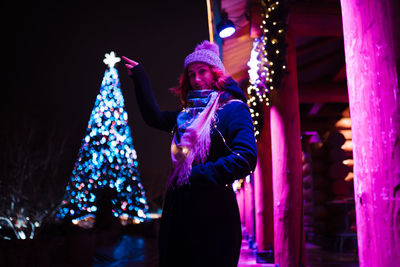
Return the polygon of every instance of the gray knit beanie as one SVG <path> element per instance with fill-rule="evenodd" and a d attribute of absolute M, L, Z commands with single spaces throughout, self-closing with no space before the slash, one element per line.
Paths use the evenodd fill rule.
<path fill-rule="evenodd" d="M 223 64 L 219 56 L 219 47 L 215 44 L 210 43 L 210 42 L 206 40 L 201 43 L 197 45 L 193 53 L 189 54 L 185 59 L 184 64 L 184 68 L 185 68 L 190 64 L 194 62 L 200 62 L 205 63 L 218 68 L 225 72 L 225 69 Z"/>

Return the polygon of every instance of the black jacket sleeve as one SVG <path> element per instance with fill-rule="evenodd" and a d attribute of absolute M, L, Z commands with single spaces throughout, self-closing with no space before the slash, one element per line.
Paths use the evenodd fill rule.
<path fill-rule="evenodd" d="M 237 179 L 243 178 L 253 172 L 255 168 L 257 160 L 257 152 L 254 134 L 254 129 L 250 113 L 246 104 L 242 102 L 236 102 L 228 105 L 232 105 L 225 123 L 227 128 L 225 140 L 231 151 L 230 155 L 220 157 L 215 161 L 193 166 L 191 175 L 189 179 L 191 183 L 202 183 L 205 179 L 212 182 L 220 184 L 230 184 Z"/>
<path fill-rule="evenodd" d="M 170 132 L 172 131 L 176 123 L 176 118 L 180 111 L 179 110 L 173 111 L 160 111 L 160 110 L 156 102 L 148 76 L 143 66 L 139 64 L 132 69 L 132 73 L 131 77 L 134 83 L 135 87 L 135 92 L 138 103 L 142 116 L 144 120 L 149 126 L 162 130 Z"/>

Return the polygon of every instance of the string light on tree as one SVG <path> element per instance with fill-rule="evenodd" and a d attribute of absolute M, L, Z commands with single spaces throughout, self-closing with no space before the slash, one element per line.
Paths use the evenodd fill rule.
<path fill-rule="evenodd" d="M 262 0 L 262 22 L 260 26 L 262 35 L 254 40 L 250 58 L 248 63 L 249 69 L 249 84 L 247 91 L 249 97 L 248 102 L 253 120 L 255 129 L 255 136 L 258 136 L 263 126 L 262 105 L 270 106 L 270 91 L 279 88 L 283 76 L 286 72 L 286 51 L 287 45 L 285 41 L 287 25 L 286 22 L 288 11 L 284 4 L 278 1 Z"/>

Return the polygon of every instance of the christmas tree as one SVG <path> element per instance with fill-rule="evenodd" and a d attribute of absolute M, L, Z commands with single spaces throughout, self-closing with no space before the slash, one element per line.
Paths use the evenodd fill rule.
<path fill-rule="evenodd" d="M 128 125 L 126 113 L 117 70 L 114 66 L 120 59 L 115 56 L 114 52 L 109 53 L 104 60 L 109 67 L 105 72 L 101 85 L 100 92 L 97 96 L 91 115 L 83 142 L 78 154 L 78 158 L 73 170 L 72 175 L 66 189 L 66 194 L 57 217 L 66 220 L 71 220 L 75 223 L 91 217 L 95 218 L 99 207 L 100 198 L 108 203 L 114 216 L 124 220 L 131 219 L 135 223 L 146 221 L 148 208 L 144 190 L 139 177 L 137 155 L 132 142 L 131 131 Z"/>

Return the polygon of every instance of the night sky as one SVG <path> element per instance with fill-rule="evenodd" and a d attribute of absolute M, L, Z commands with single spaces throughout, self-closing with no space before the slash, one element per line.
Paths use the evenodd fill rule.
<path fill-rule="evenodd" d="M 183 1 L 35 1 L 29 4 L 19 2 L 9 3 L 2 7 L 3 14 L 11 15 L 11 18 L 2 17 L 3 41 L 6 46 L 2 59 L 6 72 L 3 78 L 1 117 L 2 145 L 7 144 L 13 138 L 24 138 L 27 127 L 37 128 L 43 138 L 36 138 L 36 149 L 52 141 L 47 133 L 57 132 L 53 139 L 67 138 L 68 145 L 60 167 L 60 173 L 66 184 L 72 171 L 87 125 L 106 67 L 103 62 L 104 54 L 114 50 L 118 56 L 124 55 L 142 63 L 149 74 L 157 100 L 161 109 L 177 109 L 180 100 L 167 90 L 176 84 L 183 67 L 183 61 L 186 55 L 192 51 L 196 44 L 208 38 L 206 4 L 205 0 Z M 132 81 L 128 77 L 122 63 L 117 65 L 133 138 L 134 146 L 138 155 L 141 178 L 150 199 L 163 192 L 170 164 L 169 151 L 171 135 L 148 127 L 144 122 L 139 112 L 134 94 Z"/>

